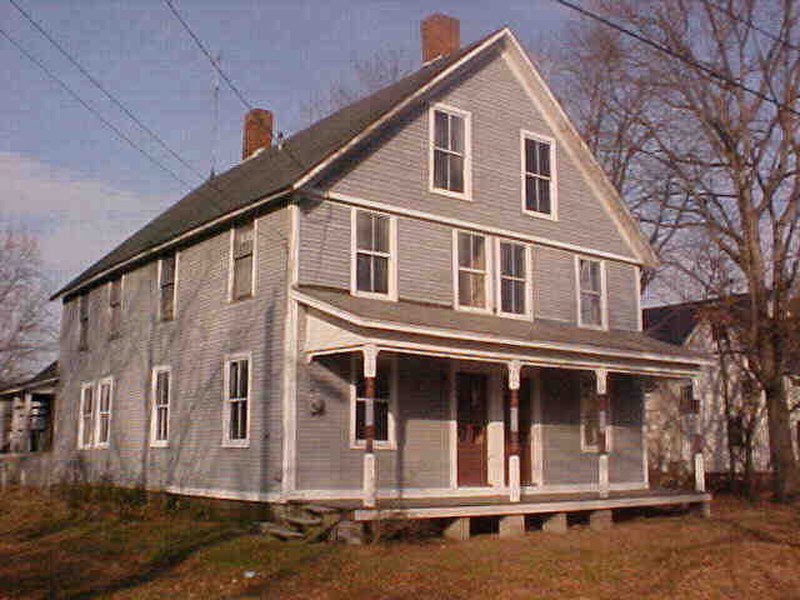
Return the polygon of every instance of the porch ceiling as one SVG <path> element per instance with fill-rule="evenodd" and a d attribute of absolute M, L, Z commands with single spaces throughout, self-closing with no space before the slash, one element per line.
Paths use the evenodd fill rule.
<path fill-rule="evenodd" d="M 342 291 L 308 287 L 295 291 L 295 298 L 309 309 L 306 320 L 304 348 L 309 361 L 316 356 L 359 350 L 369 344 L 386 351 L 490 362 L 517 361 L 524 365 L 585 369 L 605 368 L 616 371 L 675 377 L 692 377 L 709 361 L 704 357 L 652 339 L 640 332 L 590 330 L 540 320 L 531 322 L 486 315 L 453 311 L 449 308 L 406 301 L 392 302 L 356 297 Z"/>

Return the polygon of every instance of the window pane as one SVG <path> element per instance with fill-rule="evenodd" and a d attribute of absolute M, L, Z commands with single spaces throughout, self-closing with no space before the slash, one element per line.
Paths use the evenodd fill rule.
<path fill-rule="evenodd" d="M 485 306 L 485 293 L 484 276 L 479 274 L 459 272 L 459 303 L 465 306 L 479 307 L 481 308 Z"/>
<path fill-rule="evenodd" d="M 448 189 L 449 176 L 448 171 L 449 167 L 448 154 L 439 150 L 434 150 L 434 187 L 441 189 Z"/>
<path fill-rule="evenodd" d="M 373 287 L 372 291 L 378 293 L 388 293 L 388 268 L 389 262 L 388 258 L 373 256 L 372 258 L 373 272 Z"/>
<path fill-rule="evenodd" d="M 376 401 L 374 404 L 375 432 L 375 441 L 388 441 L 388 425 L 389 403 L 384 401 Z"/>
<path fill-rule="evenodd" d="M 237 385 L 239 370 L 239 362 L 231 362 L 229 366 L 229 382 L 228 397 L 233 398 L 237 397 Z"/>
<path fill-rule="evenodd" d="M 501 243 L 501 274 L 518 278 L 523 278 L 525 274 L 524 246 L 518 244 L 508 243 Z"/>
<path fill-rule="evenodd" d="M 470 234 L 459 232 L 458 235 L 458 263 L 460 267 L 471 267 L 471 238 Z"/>
<path fill-rule="evenodd" d="M 230 406 L 231 415 L 230 413 L 229 436 L 230 439 L 239 439 L 240 431 L 240 416 L 237 405 L 239 403 L 231 403 Z"/>
<path fill-rule="evenodd" d="M 537 188 L 537 178 L 529 175 L 527 175 L 525 179 L 525 205 L 527 210 L 536 211 L 538 207 Z"/>
<path fill-rule="evenodd" d="M 372 250 L 373 248 L 373 235 L 372 214 L 358 210 L 357 215 L 357 249 Z"/>
<path fill-rule="evenodd" d="M 546 214 L 550 214 L 550 181 L 543 179 L 538 179 L 538 211 Z"/>
<path fill-rule="evenodd" d="M 252 268 L 253 264 L 252 255 L 248 255 L 234 260 L 234 299 L 240 299 L 252 295 Z"/>
<path fill-rule="evenodd" d="M 537 145 L 535 141 L 530 139 L 525 139 L 525 168 L 527 173 L 537 173 Z"/>
<path fill-rule="evenodd" d="M 254 227 L 254 222 L 249 223 L 236 228 L 234 232 L 234 257 L 237 258 L 253 253 Z"/>
<path fill-rule="evenodd" d="M 448 188 L 451 191 L 460 193 L 464 191 L 464 160 L 462 156 L 454 155 L 449 155 L 450 169 L 450 184 Z"/>
<path fill-rule="evenodd" d="M 525 283 L 522 281 L 515 281 L 513 284 L 513 301 L 514 307 L 512 312 L 519 314 L 524 314 L 526 310 L 525 287 Z"/>
<path fill-rule="evenodd" d="M 101 412 L 108 412 L 110 405 L 110 387 L 108 384 L 104 384 L 101 386 L 100 401 L 100 408 L 99 406 Z"/>
<path fill-rule="evenodd" d="M 501 279 L 501 311 L 508 313 L 513 313 L 514 311 L 513 287 L 514 281 L 507 279 Z"/>
<path fill-rule="evenodd" d="M 465 136 L 464 119 L 458 116 L 450 115 L 450 149 L 455 152 L 462 154 L 464 153 L 465 145 Z"/>
<path fill-rule="evenodd" d="M 539 163 L 538 174 L 546 177 L 550 177 L 550 147 L 548 143 L 538 142 L 538 155 Z"/>
<path fill-rule="evenodd" d="M 248 385 L 249 387 L 249 366 L 248 361 L 244 360 L 239 362 L 239 376 L 237 392 L 237 398 L 247 398 L 249 394 Z"/>
<path fill-rule="evenodd" d="M 160 282 L 162 286 L 173 283 L 175 274 L 175 255 L 162 259 L 161 264 L 161 280 Z"/>
<path fill-rule="evenodd" d="M 581 294 L 581 319 L 584 324 L 595 325 L 601 325 L 601 316 L 600 297 L 595 294 L 585 292 Z"/>
<path fill-rule="evenodd" d="M 481 236 L 474 235 L 470 236 L 471 244 L 471 267 L 475 269 L 484 270 L 485 268 L 485 239 Z"/>
<path fill-rule="evenodd" d="M 435 113 L 435 127 L 434 136 L 435 146 L 441 148 L 448 148 L 449 132 L 449 121 L 448 116 L 445 112 L 437 111 Z"/>
<path fill-rule="evenodd" d="M 93 410 L 93 391 L 90 387 L 85 390 L 84 403 L 84 414 L 92 415 Z"/>
<path fill-rule="evenodd" d="M 580 264 L 580 279 L 581 289 L 585 291 L 591 291 L 600 292 L 600 266 L 598 262 L 594 261 L 581 259 Z"/>
<path fill-rule="evenodd" d="M 356 268 L 356 277 L 357 289 L 360 291 L 372 291 L 372 278 L 371 267 L 372 263 L 370 255 L 358 254 Z"/>
<path fill-rule="evenodd" d="M 165 320 L 171 320 L 174 316 L 174 285 L 170 284 L 161 288 L 161 318 Z"/>
<path fill-rule="evenodd" d="M 389 252 L 389 226 L 390 222 L 388 217 L 384 215 L 372 215 L 373 224 L 374 240 L 373 248 L 375 251 L 387 253 Z"/>

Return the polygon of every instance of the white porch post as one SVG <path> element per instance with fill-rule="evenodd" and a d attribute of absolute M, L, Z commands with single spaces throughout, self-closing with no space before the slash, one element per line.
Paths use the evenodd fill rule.
<path fill-rule="evenodd" d="M 368 345 L 363 348 L 363 374 L 365 382 L 365 425 L 364 429 L 365 443 L 365 452 L 363 462 L 363 505 L 368 508 L 374 508 L 376 504 L 377 469 L 374 451 L 375 425 L 374 414 L 374 401 L 376 393 L 376 388 L 375 384 L 376 378 L 378 349 L 374 346 Z"/>
<path fill-rule="evenodd" d="M 599 495 L 604 498 L 608 497 L 609 491 L 609 470 L 607 445 L 608 411 L 607 372 L 604 368 L 595 370 L 596 388 L 596 395 L 598 406 L 598 428 L 599 432 L 598 447 L 599 452 L 598 461 L 598 485 Z"/>
<path fill-rule="evenodd" d="M 698 492 L 706 492 L 703 448 L 704 442 L 701 430 L 701 419 L 699 402 L 700 394 L 700 381 L 699 377 L 692 377 L 692 388 L 691 408 L 693 420 L 692 435 L 692 440 L 691 444 L 692 448 L 694 466 L 695 482 L 695 490 Z"/>
<path fill-rule="evenodd" d="M 508 465 L 509 473 L 509 490 L 511 502 L 519 502 L 521 494 L 520 473 L 519 421 L 519 393 L 521 364 L 516 361 L 510 361 L 508 365 L 509 411 L 509 433 L 510 437 L 509 444 L 510 448 Z"/>

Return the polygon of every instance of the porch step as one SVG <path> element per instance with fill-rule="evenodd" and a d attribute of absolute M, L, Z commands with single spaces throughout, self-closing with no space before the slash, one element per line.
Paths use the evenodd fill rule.
<path fill-rule="evenodd" d="M 257 525 L 261 533 L 268 534 L 283 540 L 296 539 L 302 539 L 306 536 L 304 534 L 295 530 L 289 529 L 275 523 L 269 522 L 262 522 Z"/>
<path fill-rule="evenodd" d="M 283 518 L 286 523 L 302 528 L 314 527 L 323 524 L 323 518 L 313 516 L 309 517 L 294 515 L 288 515 Z"/>
<path fill-rule="evenodd" d="M 297 505 L 306 511 L 320 516 L 325 515 L 329 515 L 339 513 L 340 511 L 336 509 L 328 507 L 317 505 L 307 504 Z"/>

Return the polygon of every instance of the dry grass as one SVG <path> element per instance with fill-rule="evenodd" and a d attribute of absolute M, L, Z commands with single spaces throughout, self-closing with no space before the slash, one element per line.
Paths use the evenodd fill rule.
<path fill-rule="evenodd" d="M 55 597 L 204 598 L 229 597 L 305 598 L 565 598 L 800 598 L 800 508 L 766 503 L 751 505 L 732 499 L 715 500 L 713 519 L 706 520 L 693 516 L 661 516 L 628 520 L 601 534 L 579 526 L 563 536 L 533 532 L 520 539 L 502 540 L 483 535 L 463 544 L 435 540 L 356 547 L 276 543 L 259 536 L 245 535 L 237 524 L 228 521 L 198 520 L 186 511 L 168 514 L 156 511 L 122 519 L 115 511 L 75 509 L 60 499 L 48 499 L 34 493 L 13 492 L 2 497 L 0 512 L 0 597 Z"/>

